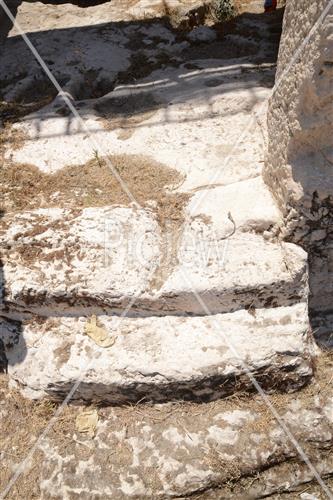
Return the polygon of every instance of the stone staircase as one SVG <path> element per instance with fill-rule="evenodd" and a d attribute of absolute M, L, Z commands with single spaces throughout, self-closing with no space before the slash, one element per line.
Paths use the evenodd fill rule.
<path fill-rule="evenodd" d="M 273 75 L 272 66 L 261 61 L 272 54 L 271 26 L 258 15 L 241 19 L 239 30 L 246 28 L 240 44 L 238 32 L 215 42 L 221 56 L 211 57 L 208 46 L 179 39 L 168 27 L 152 24 L 97 27 L 107 8 L 103 5 L 93 28 L 75 30 L 75 39 L 85 56 L 92 46 L 107 64 L 99 76 L 101 98 L 90 95 L 80 69 L 59 56 L 58 39 L 47 45 L 40 32 L 34 38 L 53 61 L 58 79 L 69 75 L 65 88 L 101 149 L 96 152 L 77 118 L 69 118 L 60 97 L 15 124 L 3 160 L 10 188 L 4 201 L 7 210 L 1 220 L 1 279 L 4 292 L 0 312 L 0 336 L 7 354 L 10 387 L 27 412 L 26 418 L 64 401 L 72 403 L 55 424 L 56 431 L 43 435 L 36 445 L 40 466 L 29 469 L 30 483 L 13 489 L 18 498 L 111 499 L 220 498 L 258 498 L 297 490 L 316 476 L 302 461 L 284 429 L 286 425 L 311 457 L 321 476 L 333 475 L 333 463 L 328 451 L 333 441 L 331 395 L 325 370 L 319 365 L 308 317 L 308 277 L 307 254 L 297 245 L 280 241 L 281 215 L 261 176 L 264 145 L 262 123 Z M 108 195 L 106 175 L 94 185 L 94 196 L 83 189 L 79 181 L 93 165 L 102 168 L 112 151 L 111 162 L 139 196 L 145 164 L 149 158 L 151 170 L 170 177 L 155 200 L 154 182 L 140 204 Z M 133 47 L 142 42 L 153 63 L 149 76 L 134 77 Z M 83 435 L 73 425 L 76 416 L 88 410 L 99 415 L 91 435 Z M 160 49 L 155 48 L 158 33 L 159 45 L 178 63 L 155 68 Z M 247 32 L 263 28 L 266 46 L 258 48 Z M 17 467 L 16 448 L 5 456 L 8 478 Z M 274 413 L 255 392 L 254 379 L 270 397 Z M 0 402 L 0 414 L 7 423 L 12 413 L 3 402 L 11 398 L 8 394 Z M 242 52 L 248 41 L 257 58 L 254 62 Z M 5 68 L 16 67 L 15 56 L 5 56 Z M 248 135 L 240 138 L 240 131 L 252 116 Z M 65 182 L 76 176 L 77 185 L 69 192 Z M 117 85 L 117 74 L 135 81 Z M 73 35 L 69 30 L 62 38 L 69 43 Z M 44 19 L 53 7 L 42 6 Z M 100 70 L 87 58 L 91 72 Z M 20 85 L 8 91 L 10 96 L 20 91 Z M 14 55 L 20 50 L 20 42 L 13 44 Z M 125 170 L 129 164 L 135 167 L 130 176 Z M 120 157 L 128 162 L 117 166 Z M 24 83 L 31 85 L 31 73 Z M 79 26 L 86 24 L 83 13 Z M 19 400 L 16 390 L 26 399 Z"/>
<path fill-rule="evenodd" d="M 5 216 L 3 239 L 8 247 L 2 259 L 5 279 L 5 307 L 2 313 L 6 318 L 20 323 L 21 333 L 15 347 L 8 350 L 10 376 L 29 397 L 47 396 L 60 401 L 77 381 L 82 380 L 73 398 L 87 402 L 120 403 L 140 401 L 165 402 L 179 400 L 210 401 L 230 394 L 236 390 L 249 390 L 252 384 L 247 372 L 257 377 L 266 390 L 288 391 L 301 388 L 312 376 L 314 350 L 307 315 L 307 268 L 305 252 L 295 245 L 273 241 L 268 230 L 278 223 L 278 215 L 269 194 L 262 183 L 255 179 L 209 190 L 203 210 L 197 208 L 197 194 L 193 197 L 185 210 L 185 223 L 170 259 L 163 259 L 163 233 L 152 210 L 129 207 L 100 207 L 84 209 L 80 212 L 56 208 L 42 209 Z M 85 330 L 96 314 L 95 325 L 114 341 L 108 348 L 99 347 Z M 234 195 L 237 191 L 248 201 L 247 192 L 256 198 L 258 204 L 238 211 Z M 2 331 L 5 342 L 14 335 L 10 323 Z M 118 232 L 119 242 L 112 239 L 114 227 Z M 230 220 L 224 214 L 233 212 L 235 217 Z M 134 247 L 140 238 L 140 248 Z M 156 274 L 160 281 L 156 287 Z"/>

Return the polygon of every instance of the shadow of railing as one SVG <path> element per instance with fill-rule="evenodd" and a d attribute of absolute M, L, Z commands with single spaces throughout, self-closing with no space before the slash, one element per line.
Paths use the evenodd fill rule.
<path fill-rule="evenodd" d="M 93 25 L 35 31 L 27 34 L 29 38 L 64 90 L 69 92 L 76 101 L 100 97 L 114 90 L 116 85 L 131 84 L 150 74 L 159 67 L 167 68 L 179 64 L 179 59 L 190 64 L 193 60 L 209 61 L 209 67 L 214 68 L 214 59 L 229 61 L 233 59 L 248 58 L 259 64 L 276 62 L 280 33 L 270 33 L 272 27 L 281 30 L 282 13 L 278 12 L 272 26 L 271 17 L 264 14 L 241 14 L 230 25 L 222 27 L 216 26 L 217 39 L 209 43 L 185 45 L 178 54 L 167 48 L 158 48 L 159 42 L 168 46 L 167 36 L 164 40 L 166 27 L 174 43 L 178 44 L 186 41 L 187 32 L 174 29 L 171 25 L 168 17 L 129 21 L 115 21 Z M 0 64 L 0 90 L 6 95 L 9 86 L 14 91 L 13 100 L 24 102 L 37 97 L 55 96 L 54 89 L 23 40 L 20 36 L 12 36 L 7 40 L 5 53 Z M 154 25 L 154 34 L 149 35 L 147 30 Z M 2 29 L 2 40 L 9 30 Z M 128 39 L 119 40 L 120 33 L 125 35 Z M 16 3 L 16 11 L 20 0 L 10 0 Z M 161 36 L 158 35 L 158 27 L 161 27 Z M 129 64 L 122 64 L 129 57 Z M 264 40 L 265 50 L 261 49 Z M 103 63 L 100 68 L 98 61 Z M 2 15 L 8 19 L 2 10 Z"/>
<path fill-rule="evenodd" d="M 25 141 L 32 141 L 72 135 L 81 136 L 87 134 L 87 127 L 91 135 L 108 133 L 112 129 L 134 129 L 158 127 L 162 125 L 201 122 L 212 119 L 221 118 L 242 112 L 250 112 L 261 101 L 260 90 L 267 85 L 267 77 L 273 83 L 272 73 L 270 69 L 262 74 L 262 80 L 249 72 L 244 74 L 244 78 L 240 81 L 226 82 L 234 70 L 212 67 L 204 71 L 192 72 L 184 70 L 177 72 L 173 71 L 172 77 L 161 80 L 153 80 L 143 86 L 132 86 L 120 87 L 116 90 L 97 100 L 82 101 L 74 103 L 82 120 L 87 118 L 94 119 L 95 123 L 86 127 L 69 112 L 63 115 L 63 106 L 60 101 L 59 107 L 53 104 L 46 107 L 21 119 L 22 123 L 29 122 L 29 135 L 25 136 Z M 197 109 L 184 108 L 184 112 L 175 114 L 172 110 L 174 104 L 184 105 L 190 101 L 197 101 Z M 215 101 L 232 91 L 234 97 L 228 100 L 225 111 L 221 111 L 221 106 L 214 108 Z M 61 130 L 56 133 L 50 131 L 49 120 L 61 123 Z M 234 93 L 246 90 L 248 94 L 246 97 Z M 103 119 L 104 126 L 101 121 L 98 125 L 99 119 Z M 16 141 L 9 137 L 8 141 Z"/>

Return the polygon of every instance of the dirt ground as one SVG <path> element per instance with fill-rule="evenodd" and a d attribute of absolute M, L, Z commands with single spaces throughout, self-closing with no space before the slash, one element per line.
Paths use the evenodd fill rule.
<path fill-rule="evenodd" d="M 222 412 L 231 412 L 235 410 L 256 412 L 261 416 L 243 429 L 244 433 L 256 433 L 267 432 L 274 424 L 274 418 L 263 400 L 257 395 L 236 392 L 231 396 L 222 400 L 204 404 L 178 403 L 155 406 L 143 403 L 121 407 L 96 407 L 100 421 L 113 431 L 121 430 L 125 426 L 129 435 L 134 432 L 137 424 L 142 422 L 149 427 L 156 428 L 162 423 L 167 428 L 168 424 L 186 428 L 191 420 L 195 419 L 200 423 L 204 418 L 213 421 L 214 416 Z M 6 484 L 14 472 L 13 465 L 25 459 L 59 407 L 54 403 L 44 400 L 34 402 L 24 399 L 15 389 L 8 389 L 8 378 L 4 375 L 0 375 L 0 410 L 2 417 L 0 421 L 0 454 L 2 461 L 0 472 L 0 484 Z M 332 396 L 333 362 L 332 352 L 325 352 L 316 361 L 316 374 L 312 382 L 296 394 L 288 394 L 270 395 L 269 398 L 277 412 L 282 415 L 288 406 L 297 400 L 304 409 L 312 409 L 315 401 L 327 402 Z M 89 458 L 91 450 L 84 446 L 79 447 L 79 456 L 77 446 L 78 432 L 75 424 L 77 416 L 87 407 L 69 405 L 65 407 L 47 433 L 48 440 L 65 456 L 76 456 L 77 461 Z M 9 498 L 16 500 L 24 498 L 40 498 L 41 462 L 44 456 L 39 446 L 31 457 L 26 471 L 15 484 Z M 233 463 L 234 469 L 226 471 L 226 483 L 219 486 L 227 486 L 234 494 L 237 499 L 240 491 L 245 491 L 252 477 L 242 479 L 237 472 L 237 464 Z M 318 491 L 319 499 L 323 498 L 315 482 L 299 486 L 299 493 L 284 493 L 270 498 L 298 498 L 303 491 Z M 221 467 L 220 459 L 210 457 L 212 467 Z M 194 498 L 217 498 L 206 493 Z M 110 460 L 119 460 L 113 455 Z"/>

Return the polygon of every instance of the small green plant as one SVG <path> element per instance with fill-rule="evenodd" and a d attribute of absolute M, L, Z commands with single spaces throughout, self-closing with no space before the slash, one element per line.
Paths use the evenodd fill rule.
<path fill-rule="evenodd" d="M 100 167 L 102 167 L 102 163 L 97 149 L 94 149 L 93 151 L 93 155 L 95 160 L 99 166 Z"/>
<path fill-rule="evenodd" d="M 214 0 L 212 5 L 212 9 L 214 16 L 218 21 L 222 22 L 227 21 L 236 15 L 236 11 L 233 0 Z"/>

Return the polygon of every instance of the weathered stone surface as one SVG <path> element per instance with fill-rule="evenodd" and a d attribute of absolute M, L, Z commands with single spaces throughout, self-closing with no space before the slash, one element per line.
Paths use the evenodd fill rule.
<path fill-rule="evenodd" d="M 260 235 L 241 233 L 228 238 L 233 229 L 233 223 L 227 219 L 227 223 L 220 232 L 216 232 L 202 220 L 195 220 L 187 225 L 180 240 L 179 261 L 158 294 L 166 299 L 165 309 L 200 314 L 206 313 L 230 312 L 241 308 L 256 307 L 270 307 L 291 305 L 301 301 L 306 301 L 308 291 L 307 284 L 306 253 L 295 245 L 287 244 L 281 245 L 268 242 Z M 208 309 L 203 307 L 194 293 L 200 294 Z"/>
<path fill-rule="evenodd" d="M 97 302 L 102 311 L 104 306 L 123 307 L 130 298 L 146 290 L 158 259 L 159 249 L 159 231 L 155 218 L 147 211 L 121 207 L 88 208 L 80 212 L 58 209 L 41 209 L 34 212 L 21 213 L 14 217 L 2 239 L 3 244 L 7 245 L 8 251 L 4 261 L 3 271 L 5 278 L 5 301 L 15 309 L 40 310 L 47 314 L 53 310 L 64 311 L 71 308 L 73 313 L 86 305 L 94 306 Z"/>
<path fill-rule="evenodd" d="M 264 177 L 285 216 L 284 238 L 302 245 L 309 253 L 310 283 L 310 307 L 313 313 L 324 313 L 332 310 L 333 292 L 331 285 L 333 264 L 332 256 L 333 184 L 332 166 L 333 150 L 333 9 L 328 0 L 313 1 L 303 0 L 298 2 L 287 2 L 276 78 L 277 85 L 270 100 L 268 119 L 268 128 L 269 142 L 267 150 Z M 309 38 L 301 53 L 295 59 L 293 56 L 323 12 L 326 8 L 326 15 Z"/>
<path fill-rule="evenodd" d="M 72 5 L 54 7 L 23 3 L 18 13 L 19 21 L 80 112 L 94 140 L 90 142 L 80 122 L 69 114 L 59 97 L 50 103 L 55 94 L 13 29 L 0 65 L 4 76 L 2 98 L 35 103 L 44 98 L 51 104 L 26 117 L 12 128 L 26 133 L 16 150 L 8 143 L 5 164 L 28 163 L 47 173 L 109 154 L 143 154 L 181 171 L 186 177 L 181 189 L 194 194 L 186 211 L 186 230 L 177 232 L 168 252 L 168 235 L 158 225 L 152 202 L 147 210 L 113 206 L 72 211 L 61 208 L 6 215 L 3 237 L 5 303 L 0 312 L 0 338 L 6 346 L 11 380 L 27 397 L 61 400 L 81 377 L 82 381 L 74 395 L 75 402 L 126 403 L 122 408 L 103 408 L 93 409 L 96 438 L 89 440 L 77 432 L 61 429 L 57 443 L 50 428 L 38 451 L 46 455 L 38 467 L 40 483 L 31 479 L 27 496 L 18 485 L 19 497 L 82 499 L 107 498 L 167 498 L 201 493 L 203 498 L 256 498 L 290 490 L 313 478 L 279 428 L 255 398 L 246 397 L 242 391 L 253 389 L 241 361 L 245 362 L 264 388 L 270 391 L 294 391 L 307 383 L 314 373 L 315 359 L 307 315 L 307 265 L 305 252 L 295 245 L 272 242 L 280 223 L 280 215 L 260 178 L 263 155 L 262 118 L 273 74 L 269 64 L 277 34 L 273 16 L 243 16 L 234 22 L 238 31 L 205 45 L 190 42 L 206 29 L 197 29 L 187 38 L 159 22 L 130 20 L 134 12 L 142 18 L 163 15 L 161 0 L 131 0 L 127 10 L 124 0 L 113 0 L 97 9 L 80 10 Z M 274 130 L 277 140 L 274 161 L 279 162 L 281 152 L 296 158 L 293 168 L 311 195 L 306 199 L 308 224 L 290 209 L 288 223 L 295 243 L 309 240 L 319 249 L 329 233 L 331 206 L 311 197 L 315 184 L 319 196 L 329 196 L 329 188 L 321 180 L 301 176 L 312 162 L 298 153 L 302 142 L 314 139 L 326 157 L 326 114 L 318 128 L 313 117 L 312 83 L 320 88 L 314 107 L 323 108 L 332 95 L 326 87 L 326 74 L 330 72 L 331 58 L 329 53 L 317 75 L 304 85 L 308 98 L 287 104 L 306 134 L 300 133 L 293 120 Z M 307 386 L 300 397 L 273 396 L 276 407 L 322 475 L 333 475 L 333 465 L 328 451 L 332 444 L 332 398 L 326 390 L 332 374 L 327 373 L 320 387 Z M 301 1 L 292 7 L 297 16 L 296 34 L 291 45 L 285 38 L 281 50 L 285 63 L 309 26 L 308 19 L 317 13 L 317 7 Z M 0 444 L 1 459 L 6 462 L 8 479 L 18 466 L 18 448 L 7 441 L 7 449 Z M 317 280 L 311 289 L 321 291 L 332 266 L 318 257 L 316 264 Z M 6 433 L 6 413 L 10 390 L 0 402 L 2 439 Z M 157 402 L 178 400 L 178 405 L 129 405 L 144 398 Z M 119 313 L 138 293 L 138 301 L 119 325 Z M 52 404 L 39 402 L 24 402 L 47 416 Z M 193 1 L 169 0 L 168 7 L 178 9 L 183 2 L 190 15 Z M 32 429 L 23 455 L 47 424 Z M 192 286 L 214 314 L 208 314 L 193 295 Z M 282 93 L 292 100 L 295 82 L 289 81 Z M 271 189 L 279 202 L 281 191 L 272 174 Z M 94 326 L 101 334 L 102 349 L 94 344 Z M 286 130 L 294 132 L 293 141 L 278 140 Z M 295 186 L 289 183 L 283 195 L 288 196 Z M 241 359 L 230 349 L 229 341 L 236 347 Z M 294 25 L 289 8 L 286 24 Z M 324 287 L 329 305 L 331 288 Z M 200 206 L 201 195 L 205 195 L 205 206 Z M 300 9 L 308 10 L 306 22 Z M 234 398 L 218 399 L 236 392 Z"/>
<path fill-rule="evenodd" d="M 308 333 L 307 305 L 302 304 L 291 307 L 258 310 L 254 313 L 241 311 L 229 314 L 200 317 L 171 317 L 123 318 L 100 316 L 97 323 L 117 340 L 109 349 L 98 348 L 90 337 L 84 334 L 87 318 L 55 318 L 30 320 L 23 325 L 21 337 L 27 345 L 27 353 L 20 343 L 7 351 L 10 375 L 28 397 L 39 397 L 43 395 L 57 399 L 62 398 L 77 380 L 82 380 L 74 396 L 75 399 L 121 403 L 140 400 L 164 401 L 184 399 L 208 401 L 229 394 L 237 387 L 250 388 L 251 383 L 246 374 L 246 369 L 256 375 L 266 389 L 295 390 L 308 381 L 312 374 L 313 345 Z"/>
<path fill-rule="evenodd" d="M 100 35 L 98 28 L 87 26 L 83 29 L 77 28 L 58 30 L 58 36 L 50 36 L 47 43 L 44 39 L 49 37 L 45 32 L 46 26 L 39 26 L 43 29 L 36 33 L 28 33 L 31 41 L 42 54 L 43 58 L 49 66 L 54 76 L 59 82 L 63 90 L 75 98 L 82 99 L 90 97 L 92 92 L 97 95 L 102 95 L 112 89 L 112 85 L 118 73 L 127 70 L 130 65 L 129 57 L 130 52 L 124 45 L 125 39 L 123 34 L 115 26 L 112 32 L 112 38 Z M 53 95 L 55 97 L 57 92 L 23 40 L 16 36 L 8 38 L 7 45 L 12 48 L 3 52 L 0 62 L 0 71 L 3 76 L 1 88 L 7 100 L 28 103 L 34 100 L 34 96 L 46 99 Z M 59 53 L 59 43 L 67 46 L 66 55 Z M 21 76 L 17 85 L 13 84 L 13 75 Z M 20 61 L 20 69 L 17 68 L 18 57 Z"/>
<path fill-rule="evenodd" d="M 178 246 L 174 244 L 173 237 L 166 241 L 167 249 L 163 248 L 159 228 L 152 212 L 124 207 L 85 208 L 79 212 L 57 209 L 43 209 L 18 214 L 5 220 L 9 227 L 1 239 L 8 248 L 4 254 L 5 302 L 3 306 L 13 313 L 35 313 L 48 316 L 70 314 L 81 315 L 123 310 L 135 299 L 134 310 L 138 313 L 146 312 L 180 314 L 199 314 L 231 312 L 241 308 L 287 306 L 307 299 L 306 253 L 295 245 L 287 243 L 277 244 L 265 240 L 262 235 L 235 231 L 234 224 L 227 217 L 222 224 L 216 212 L 215 225 L 201 218 L 193 218 L 178 237 Z M 201 293 L 208 310 L 204 309 L 193 293 Z"/>
<path fill-rule="evenodd" d="M 159 0 L 132 0 L 128 1 L 118 0 L 95 5 L 88 8 L 80 8 L 73 3 L 67 3 L 52 5 L 52 3 L 30 2 L 23 2 L 20 7 L 17 17 L 18 22 L 24 31 L 29 33 L 38 32 L 42 27 L 46 30 L 52 30 L 81 28 L 85 28 L 91 26 L 105 25 L 110 22 L 129 21 L 146 19 L 147 15 L 151 14 L 153 18 L 166 14 L 163 10 L 163 3 Z M 183 1 L 180 0 L 167 0 L 172 7 L 179 7 Z M 9 34 L 12 37 L 19 35 L 17 30 L 14 26 Z M 185 0 L 190 5 L 198 0 Z"/>
<path fill-rule="evenodd" d="M 325 0 L 314 3 L 308 0 L 303 0 L 295 5 L 289 3 L 286 10 L 276 78 L 277 86 L 270 100 L 268 120 L 268 130 L 270 142 L 268 146 L 265 170 L 265 178 L 283 211 L 290 209 L 294 205 L 298 210 L 312 207 L 307 204 L 311 201 L 315 191 L 321 201 L 331 195 L 331 177 L 325 156 L 329 156 L 332 145 L 332 137 L 330 132 L 332 113 L 332 92 L 330 63 L 331 25 L 331 15 L 327 16 L 307 42 L 299 58 L 294 61 L 289 70 L 285 72 L 294 54 L 329 2 Z"/>
<path fill-rule="evenodd" d="M 85 132 L 77 118 L 59 115 L 59 100 L 31 115 L 25 117 L 21 123 L 15 124 L 15 129 L 25 134 L 26 139 L 21 147 L 7 153 L 7 157 L 16 162 L 33 164 L 45 172 L 54 172 L 66 166 L 84 163 L 92 159 L 97 143 L 99 155 L 120 154 L 130 150 L 131 154 L 143 154 L 178 170 L 186 176 L 182 189 L 188 190 L 208 184 L 226 184 L 260 175 L 263 161 L 263 139 L 261 129 L 253 113 L 261 109 L 270 92 L 263 84 L 271 73 L 270 69 L 259 72 L 250 71 L 256 66 L 246 62 L 239 64 L 236 60 L 228 61 L 216 59 L 212 68 L 212 61 L 196 60 L 194 69 L 187 68 L 187 63 L 181 64 L 179 68 L 170 68 L 154 71 L 149 77 L 139 80 L 137 86 L 121 85 L 99 99 L 81 101 L 79 111 L 90 137 Z M 247 119 L 251 124 L 251 135 L 240 138 L 238 133 Z M 131 98 L 131 107 L 119 118 L 119 103 Z M 169 48 L 171 57 L 176 49 L 173 45 Z M 139 104 L 146 98 L 146 105 L 144 109 Z M 118 103 L 118 109 L 112 108 L 112 102 Z M 200 123 L 199 131 L 195 123 Z M 107 118 L 101 119 L 104 114 Z"/>
<path fill-rule="evenodd" d="M 154 410 L 148 407 L 119 410 L 100 410 L 100 419 L 94 440 L 85 439 L 82 435 L 75 433 L 65 451 L 50 438 L 44 439 L 41 445 L 41 498 L 75 498 L 78 494 L 82 499 L 109 498 L 115 499 L 132 498 L 157 498 L 186 497 L 191 494 L 202 492 L 200 498 L 229 498 L 245 500 L 290 491 L 290 498 L 300 498 L 296 493 L 293 497 L 291 492 L 299 486 L 313 479 L 313 474 L 302 461 L 280 426 L 272 417 L 263 402 L 257 401 L 248 407 L 245 402 L 229 408 L 221 402 L 212 405 L 170 406 L 161 406 Z M 279 409 L 284 423 L 307 454 L 323 479 L 333 473 L 332 456 L 329 452 L 332 442 L 332 400 L 316 395 L 303 399 L 300 395 Z M 307 491 L 311 493 L 312 485 L 306 485 Z"/>
<path fill-rule="evenodd" d="M 208 188 L 203 187 L 192 196 L 187 208 L 187 216 L 193 218 L 203 218 L 209 222 L 217 233 L 221 232 L 222 227 L 225 234 L 225 221 L 228 220 L 229 212 L 234 220 L 237 231 L 261 233 L 265 231 L 281 224 L 281 214 L 272 196 L 267 187 L 260 176 L 254 178 L 238 182 L 227 186 L 213 187 Z"/>
<path fill-rule="evenodd" d="M 261 129 L 256 117 L 270 93 L 267 83 L 273 76 L 272 68 L 259 66 L 245 58 L 237 59 L 238 36 L 230 35 L 230 39 L 218 42 L 216 58 L 210 59 L 195 53 L 191 57 L 183 52 L 190 44 L 186 41 L 179 41 L 173 32 L 160 23 L 130 24 L 119 27 L 116 22 L 88 28 L 75 45 L 71 38 L 72 29 L 62 30 L 62 36 L 55 40 L 44 33 L 34 33 L 32 37 L 44 59 L 52 62 L 52 71 L 72 99 L 84 122 L 84 130 L 81 122 L 71 116 L 59 97 L 49 105 L 25 117 L 15 128 L 26 135 L 23 146 L 7 152 L 6 158 L 18 162 L 33 164 L 45 172 L 53 172 L 66 166 L 90 161 L 97 146 L 100 157 L 110 153 L 121 154 L 130 150 L 132 154 L 143 154 L 177 169 L 186 175 L 183 189 L 190 189 L 210 183 L 224 184 L 258 176 L 261 172 L 263 157 L 263 141 Z M 14 74 L 18 58 L 24 52 L 23 71 L 29 75 L 14 82 L 4 82 L 4 94 L 6 98 L 18 98 L 22 92 L 27 96 L 36 89 L 35 75 L 37 63 L 30 58 L 24 43 L 14 36 L 7 41 L 6 58 L 0 62 L 3 74 Z M 130 109 L 119 117 L 119 109 L 107 114 L 107 119 L 100 120 L 111 101 L 130 99 Z M 251 126 L 248 136 L 240 137 L 238 132 L 247 120 Z M 93 51 L 109 62 L 109 66 L 93 60 L 90 55 Z M 146 108 L 142 110 L 138 104 L 143 94 L 147 96 Z M 163 67 L 161 61 L 174 61 L 179 67 Z M 44 75 L 38 73 L 41 83 L 48 88 Z M 76 41 L 82 30 L 78 27 L 72 38 Z M 108 20 L 110 14 L 105 13 L 105 6 L 99 6 Z M 89 72 L 89 85 L 84 78 L 85 72 Z M 143 46 L 139 55 L 136 51 L 138 44 Z M 70 7 L 69 11 L 67 22 L 72 22 Z M 67 59 L 59 56 L 66 49 Z M 226 50 L 218 49 L 221 44 L 226 45 Z M 231 54 L 227 47 L 232 47 L 235 54 Z M 58 16 L 63 17 L 62 5 Z M 258 56 L 262 49 L 257 45 Z M 150 75 L 142 78 L 141 73 Z M 51 19 L 55 13 L 49 12 Z M 84 15 L 80 12 L 79 21 Z M 89 23 L 95 20 L 89 17 Z"/>

